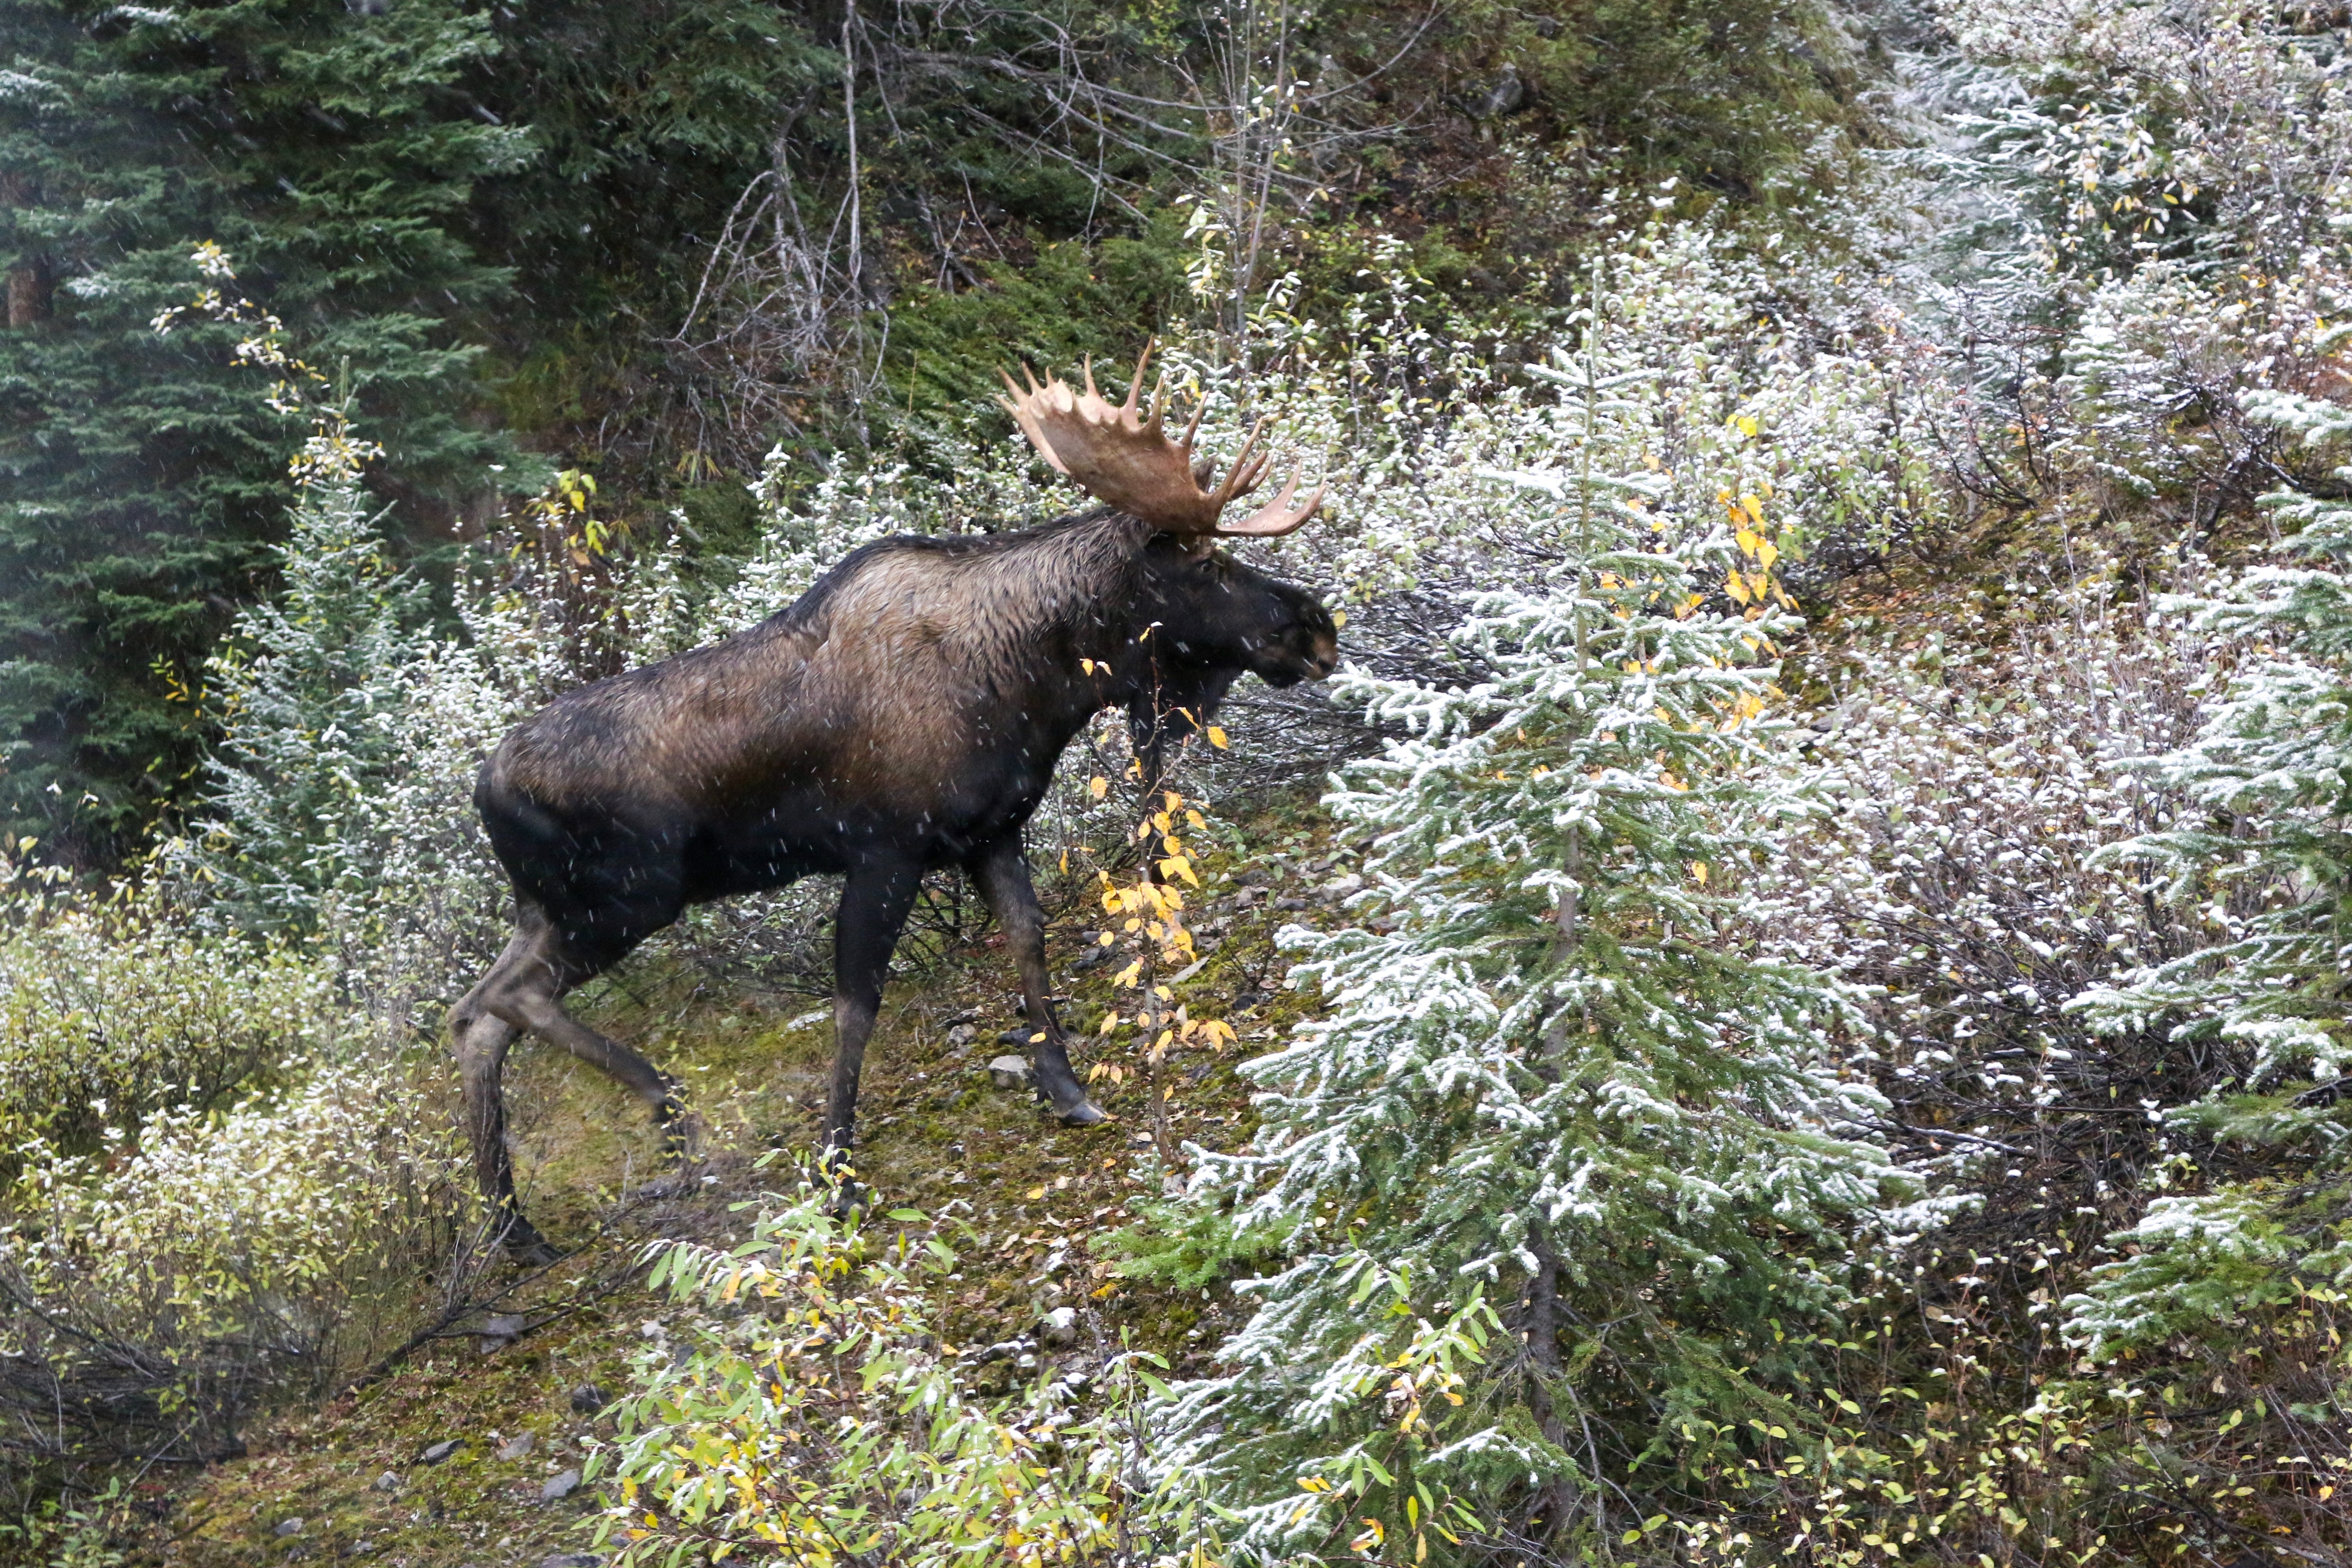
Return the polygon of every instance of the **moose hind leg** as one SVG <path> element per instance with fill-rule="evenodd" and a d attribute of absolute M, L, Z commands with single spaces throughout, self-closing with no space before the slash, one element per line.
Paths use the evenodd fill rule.
<path fill-rule="evenodd" d="M 876 1022 L 890 958 L 920 883 L 920 868 L 911 861 L 893 859 L 864 864 L 850 871 L 844 888 L 835 926 L 835 1050 L 823 1160 L 828 1167 L 839 1168 L 854 1146 L 856 1104 L 865 1050 Z"/>
<path fill-rule="evenodd" d="M 551 1261 L 555 1255 L 520 1208 L 507 1142 L 501 1075 L 507 1053 L 518 1032 L 514 1025 L 480 1006 L 483 992 L 516 964 L 531 959 L 535 944 L 530 935 L 518 935 L 487 977 L 457 1008 L 453 1021 L 467 1130 L 478 1187 L 489 1204 L 503 1243 L 514 1256 L 533 1262 Z"/>
<path fill-rule="evenodd" d="M 1019 971 L 1032 1040 L 1030 1053 L 1038 1085 L 1058 1116 L 1070 1126 L 1090 1125 L 1108 1120 L 1085 1091 L 1069 1063 L 1066 1034 L 1053 1008 L 1044 941 L 1045 921 L 1018 839 L 992 848 L 973 866 L 974 876 L 1013 952 Z"/>
<path fill-rule="evenodd" d="M 510 964 L 505 958 L 477 991 L 481 1008 L 513 1026 L 537 1035 L 614 1079 L 652 1109 L 656 1123 L 667 1126 L 678 1113 L 674 1083 L 643 1057 L 572 1017 L 560 1005 L 559 997 L 607 966 L 572 955 L 551 922 L 538 921 L 527 961 Z"/>

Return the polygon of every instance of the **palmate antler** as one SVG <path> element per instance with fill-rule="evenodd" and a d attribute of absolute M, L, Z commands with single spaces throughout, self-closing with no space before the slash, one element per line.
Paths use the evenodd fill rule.
<path fill-rule="evenodd" d="M 1139 394 L 1153 345 L 1149 342 L 1139 360 L 1125 404 L 1113 406 L 1097 390 L 1087 361 L 1083 394 L 1052 375 L 1041 385 L 1025 365 L 1026 392 L 1001 372 L 1011 396 L 999 399 L 1034 447 L 1055 468 L 1098 500 L 1168 533 L 1199 537 L 1276 537 L 1296 531 L 1318 509 L 1325 493 L 1320 486 L 1301 501 L 1294 501 L 1299 476 L 1297 468 L 1275 500 L 1231 527 L 1219 524 L 1224 506 L 1256 489 L 1270 458 L 1256 448 L 1266 422 L 1260 418 L 1222 484 L 1204 490 L 1193 474 L 1193 441 L 1202 412 L 1197 406 L 1180 443 L 1165 436 L 1166 376 L 1158 383 L 1148 418 L 1139 411 Z"/>

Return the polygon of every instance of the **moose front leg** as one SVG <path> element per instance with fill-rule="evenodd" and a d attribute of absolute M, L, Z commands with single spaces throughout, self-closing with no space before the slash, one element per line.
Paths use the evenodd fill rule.
<path fill-rule="evenodd" d="M 839 1169 L 854 1147 L 856 1106 L 864 1055 L 876 1022 L 891 955 L 919 887 L 921 871 L 912 861 L 894 858 L 860 864 L 846 878 L 836 919 L 835 1011 L 836 1047 L 822 1161 L 828 1169 Z"/>
<path fill-rule="evenodd" d="M 1059 1117 L 1068 1125 L 1092 1125 L 1107 1119 L 1090 1100 L 1069 1063 L 1065 1033 L 1053 1009 L 1044 942 L 1045 921 L 1019 843 L 1016 837 L 992 847 L 971 866 L 974 876 L 1013 953 L 1021 977 L 1026 1014 L 1032 1037 L 1030 1054 L 1038 1084 Z"/>

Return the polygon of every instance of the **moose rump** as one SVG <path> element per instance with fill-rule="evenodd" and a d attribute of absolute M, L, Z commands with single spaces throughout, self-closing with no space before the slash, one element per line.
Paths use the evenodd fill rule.
<path fill-rule="evenodd" d="M 1314 597 L 1208 548 L 1217 518 L 1190 478 L 1190 454 L 1134 415 L 1102 403 L 1089 385 L 1059 416 L 1183 467 L 1187 527 L 1151 515 L 1150 496 L 1105 495 L 1120 504 L 1019 532 L 968 539 L 888 539 L 854 552 L 790 608 L 722 642 L 568 692 L 509 734 L 481 769 L 475 801 L 518 900 L 516 936 L 453 1016 L 478 1179 L 508 1220 L 507 1244 L 523 1253 L 545 1247 L 517 1205 L 499 1080 L 517 1033 L 535 1032 L 616 1078 L 668 1124 L 678 1112 L 672 1082 L 643 1057 L 569 1016 L 560 1000 L 676 919 L 688 905 L 827 873 L 844 878 L 835 933 L 835 1055 L 824 1142 L 835 1154 L 852 1148 L 857 1083 L 892 950 L 926 872 L 954 867 L 969 874 L 1004 931 L 1020 970 L 1039 1089 L 1066 1122 L 1101 1121 L 1070 1066 L 1044 958 L 1044 925 L 1020 840 L 1069 740 L 1106 704 L 1123 704 L 1150 766 L 1167 733 L 1203 721 L 1215 699 L 1244 670 L 1282 686 L 1329 674 L 1338 655 L 1332 620 Z M 1286 490 L 1256 531 L 1287 531 L 1315 509 Z M 1045 436 L 1022 422 L 1050 458 L 1057 410 L 1047 408 Z"/>

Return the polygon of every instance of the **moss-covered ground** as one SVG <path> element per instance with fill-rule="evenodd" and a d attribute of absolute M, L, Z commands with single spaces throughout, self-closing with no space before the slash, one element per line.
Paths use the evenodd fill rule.
<path fill-rule="evenodd" d="M 366 1386 L 256 1422 L 245 1455 L 182 1479 L 151 1478 L 142 1488 L 156 1525 L 137 1560 L 184 1568 L 364 1558 L 394 1568 L 502 1568 L 589 1552 L 594 1486 L 544 1501 L 542 1494 L 611 1430 L 611 1413 L 583 1391 L 615 1395 L 650 1330 L 679 1311 L 632 1266 L 649 1241 L 667 1236 L 717 1239 L 749 1227 L 744 1206 L 789 1177 L 789 1161 L 757 1162 L 764 1152 L 814 1148 L 831 1054 L 830 1010 L 808 995 L 731 990 L 695 966 L 651 958 L 581 1000 L 581 1013 L 688 1082 L 701 1131 L 693 1160 L 678 1166 L 622 1090 L 552 1048 L 524 1041 L 509 1066 L 509 1114 L 533 1216 L 575 1255 L 544 1275 L 498 1281 L 517 1288 L 497 1309 L 525 1320 L 511 1342 L 467 1332 L 478 1317 L 401 1359 Z M 937 1287 L 936 1322 L 956 1342 L 1019 1336 L 1057 1305 L 1079 1308 L 1087 1343 L 1132 1342 L 1165 1356 L 1178 1373 L 1202 1372 L 1234 1309 L 1223 1281 L 1190 1289 L 1120 1277 L 1107 1240 L 1164 1178 L 1153 1151 L 1151 1101 L 1131 1045 L 1098 1042 L 1089 1028 L 1111 1004 L 1117 963 L 1082 964 L 1104 920 L 1099 903 L 1072 896 L 1054 921 L 1048 946 L 1082 1076 L 1097 1061 L 1124 1069 L 1092 1084 L 1111 1121 L 1088 1129 L 1061 1127 L 1027 1089 L 995 1087 L 987 1063 L 1020 1047 L 999 1037 L 1021 1024 L 1011 960 L 989 931 L 902 962 L 868 1053 L 861 1098 L 859 1173 L 887 1204 L 933 1215 L 961 1260 Z M 1353 861 L 1319 824 L 1287 819 L 1255 825 L 1250 841 L 1281 847 L 1240 863 L 1210 861 L 1190 910 L 1203 963 L 1177 987 L 1195 1016 L 1227 1018 L 1238 1044 L 1176 1054 L 1164 1073 L 1173 1137 L 1210 1149 L 1237 1148 L 1254 1128 L 1249 1086 L 1234 1069 L 1299 1018 L 1309 999 L 1284 988 L 1277 928 L 1333 919 L 1337 898 L 1318 889 Z"/>

